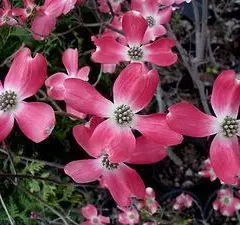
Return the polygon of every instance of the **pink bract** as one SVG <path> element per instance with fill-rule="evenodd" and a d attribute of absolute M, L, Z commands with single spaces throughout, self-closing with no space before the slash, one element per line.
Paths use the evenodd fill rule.
<path fill-rule="evenodd" d="M 88 83 L 78 79 L 67 79 L 65 82 L 66 91 L 64 97 L 67 104 L 74 109 L 84 113 L 101 117 L 108 118 L 96 128 L 91 138 L 91 143 L 96 143 L 101 139 L 113 140 L 118 143 L 111 154 L 109 156 L 112 162 L 116 162 L 125 160 L 133 153 L 135 146 L 135 138 L 131 130 L 132 129 L 138 130 L 147 138 L 159 144 L 166 146 L 178 144 L 182 141 L 181 135 L 171 130 L 167 125 L 165 121 L 167 115 L 159 113 L 148 115 L 140 115 L 136 114 L 148 105 L 153 97 L 153 96 L 160 78 L 155 70 L 149 71 L 143 64 L 137 63 L 132 63 L 122 70 L 115 82 L 113 88 L 113 95 L 114 103 L 108 100 L 97 92 L 97 90 Z"/>
<path fill-rule="evenodd" d="M 225 216 L 233 216 L 237 210 L 238 211 L 240 208 L 240 199 L 235 197 L 234 196 L 232 190 L 226 188 L 218 191 L 217 195 L 217 199 L 213 202 L 213 206 L 214 210 L 219 211 L 220 211 L 221 214 Z"/>
<path fill-rule="evenodd" d="M 92 61 L 107 64 L 117 64 L 121 62 L 127 61 L 134 62 L 149 62 L 161 66 L 167 66 L 171 65 L 177 61 L 177 55 L 171 51 L 175 44 L 174 41 L 168 38 L 162 38 L 148 44 L 143 43 L 143 39 L 147 29 L 148 23 L 140 13 L 136 11 L 128 11 L 123 15 L 122 24 L 123 31 L 125 35 L 126 41 L 126 45 L 119 42 L 112 37 L 101 37 L 95 40 L 96 49 L 92 56 Z"/>
<path fill-rule="evenodd" d="M 47 68 L 47 64 L 45 59 L 42 55 L 38 54 L 33 58 L 31 56 L 31 51 L 27 48 L 22 48 L 16 55 L 4 82 L 4 87 L 0 82 L 0 125 L 1 129 L 0 136 L 0 141 L 4 140 L 8 136 L 12 129 L 14 124 L 14 118 L 15 118 L 21 130 L 28 138 L 37 143 L 42 141 L 48 137 L 52 130 L 55 124 L 55 117 L 53 109 L 47 104 L 39 102 L 26 102 L 23 100 L 33 95 L 34 95 L 43 84 L 46 76 Z"/>
<path fill-rule="evenodd" d="M 103 225 L 111 223 L 109 217 L 106 217 L 101 215 L 97 213 L 97 210 L 95 206 L 91 204 L 88 204 L 81 209 L 82 215 L 89 221 L 83 222 L 79 225 Z"/>
<path fill-rule="evenodd" d="M 239 145 L 237 137 L 239 134 L 240 127 L 237 118 L 239 106 L 240 87 L 239 82 L 235 77 L 235 71 L 229 70 L 221 73 L 214 82 L 211 100 L 211 104 L 216 116 L 216 117 L 203 113 L 190 103 L 181 103 L 174 105 L 169 108 L 169 112 L 167 116 L 167 122 L 171 129 L 184 135 L 195 137 L 203 137 L 215 134 L 217 134 L 212 141 L 210 149 L 210 158 L 213 169 L 220 180 L 228 184 L 235 184 L 240 174 L 240 154 Z"/>

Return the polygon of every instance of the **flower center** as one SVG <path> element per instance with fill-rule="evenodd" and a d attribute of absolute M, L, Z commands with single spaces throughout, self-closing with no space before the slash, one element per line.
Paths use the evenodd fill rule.
<path fill-rule="evenodd" d="M 7 22 L 10 21 L 10 17 L 9 19 L 8 15 L 4 15 L 2 18 L 3 22 Z"/>
<path fill-rule="evenodd" d="M 132 121 L 134 113 L 133 112 L 130 107 L 124 104 L 121 104 L 123 105 L 118 106 L 114 112 L 115 120 L 118 124 L 122 125 L 126 125 L 128 124 Z"/>
<path fill-rule="evenodd" d="M 118 163 L 111 163 L 108 158 L 108 156 L 109 155 L 105 154 L 102 159 L 102 166 L 109 170 L 117 169 L 118 167 Z"/>
<path fill-rule="evenodd" d="M 153 17 L 151 16 L 147 16 L 146 19 L 148 23 L 148 25 L 150 28 L 154 26 L 155 25 L 155 21 Z"/>
<path fill-rule="evenodd" d="M 5 112 L 9 111 L 15 107 L 17 103 L 17 94 L 13 91 L 7 91 L 3 92 L 0 96 L 0 110 L 4 111 Z"/>
<path fill-rule="evenodd" d="M 133 46 L 135 47 L 130 47 L 128 51 L 128 55 L 131 60 L 141 60 L 143 57 L 143 51 L 141 47 L 139 47 Z"/>
<path fill-rule="evenodd" d="M 154 202 L 154 200 L 150 198 L 148 199 L 147 200 L 147 205 L 152 205 Z"/>
<path fill-rule="evenodd" d="M 95 216 L 92 220 L 93 223 L 98 224 L 99 223 L 99 219 L 96 217 Z"/>
<path fill-rule="evenodd" d="M 223 197 L 222 199 L 222 203 L 225 205 L 229 205 L 231 201 L 232 200 L 228 197 Z"/>
<path fill-rule="evenodd" d="M 229 116 L 226 116 L 221 126 L 222 127 L 224 136 L 228 137 L 232 137 L 238 133 L 238 128 L 239 128 L 237 120 Z"/>
<path fill-rule="evenodd" d="M 32 10 L 29 6 L 26 10 L 26 13 L 29 14 L 33 11 Z"/>

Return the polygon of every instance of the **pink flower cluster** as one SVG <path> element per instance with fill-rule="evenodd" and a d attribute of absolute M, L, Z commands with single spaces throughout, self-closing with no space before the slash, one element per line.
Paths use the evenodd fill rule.
<path fill-rule="evenodd" d="M 238 211 L 240 208 L 240 200 L 238 197 L 234 197 L 233 191 L 231 189 L 227 188 L 222 188 L 224 189 L 220 189 L 217 194 L 217 199 L 213 202 L 213 206 L 214 210 L 219 211 L 222 215 L 227 216 L 233 216 L 237 210 Z"/>
<path fill-rule="evenodd" d="M 173 207 L 174 209 L 180 211 L 180 213 L 183 209 L 187 208 L 190 208 L 191 207 L 193 203 L 193 199 L 191 195 L 184 193 L 183 193 L 179 195 L 175 200 Z"/>
<path fill-rule="evenodd" d="M 34 0 L 23 0 L 24 8 L 12 8 L 9 0 L 2 0 L 2 8 L 0 8 L 0 26 L 5 24 L 12 25 L 19 25 L 24 26 L 31 17 L 32 22 L 31 23 L 31 29 L 33 36 L 36 40 L 42 40 L 47 38 L 54 28 L 56 24 L 57 18 L 63 14 L 69 13 L 74 7 L 76 3 L 83 3 L 83 0 L 45 0 L 43 5 L 40 6 L 36 4 Z M 34 17 L 33 21 L 32 17 Z"/>

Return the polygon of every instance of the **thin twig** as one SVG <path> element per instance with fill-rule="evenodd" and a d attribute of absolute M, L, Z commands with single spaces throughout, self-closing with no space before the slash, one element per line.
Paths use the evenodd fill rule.
<path fill-rule="evenodd" d="M 11 225 L 15 225 L 15 224 L 12 218 L 9 213 L 5 204 L 1 195 L 0 193 L 0 201 L 7 215 L 9 221 Z"/>
<path fill-rule="evenodd" d="M 17 155 L 13 155 L 13 157 L 17 157 L 21 159 L 20 160 L 28 162 L 28 161 L 42 163 L 45 165 L 60 169 L 63 169 L 64 167 L 64 166 L 59 164 L 45 161 L 41 160 L 33 159 L 26 157 Z M 8 154 L 5 150 L 1 149 L 0 148 L 0 152 L 4 153 L 4 154 L 8 155 Z"/>
<path fill-rule="evenodd" d="M 93 85 L 94 87 L 100 82 L 102 75 L 102 64 L 100 70 L 98 77 L 96 81 Z"/>
<path fill-rule="evenodd" d="M 6 152 L 8 155 L 10 162 L 11 163 L 14 174 L 17 174 L 16 167 L 14 161 L 13 155 L 11 151 L 6 144 L 5 140 L 4 142 L 3 140 L 3 144 L 5 148 Z M 18 183 L 18 180 L 16 176 L 15 178 L 14 178 L 16 183 Z"/>
<path fill-rule="evenodd" d="M 58 185 L 68 186 L 69 184 L 70 183 L 65 183 L 65 184 L 55 180 L 49 178 L 45 178 L 38 176 L 33 176 L 25 174 L 16 174 L 4 173 L 0 173 L 0 177 L 10 177 L 17 178 L 15 177 L 20 178 L 29 179 L 36 180 L 40 180 L 49 182 L 54 183 Z"/>

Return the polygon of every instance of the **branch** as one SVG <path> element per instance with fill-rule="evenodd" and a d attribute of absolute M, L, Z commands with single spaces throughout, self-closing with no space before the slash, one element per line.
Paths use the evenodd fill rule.
<path fill-rule="evenodd" d="M 9 221 L 11 225 L 15 225 L 15 224 L 12 218 L 9 213 L 5 204 L 1 195 L 0 193 L 0 201 L 7 215 Z"/>

